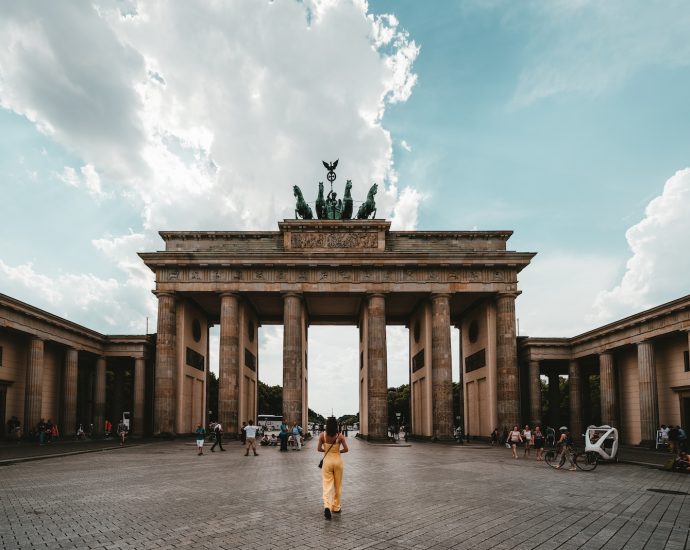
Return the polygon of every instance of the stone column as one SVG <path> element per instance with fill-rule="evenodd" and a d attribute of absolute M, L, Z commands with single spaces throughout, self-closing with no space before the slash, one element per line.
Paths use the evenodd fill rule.
<path fill-rule="evenodd" d="M 529 361 L 528 370 L 529 381 L 530 417 L 529 421 L 532 428 L 537 425 L 541 425 L 541 394 L 540 371 L 540 362 L 533 360 Z"/>
<path fill-rule="evenodd" d="M 239 349 L 239 295 L 224 292 L 221 296 L 219 366 L 218 413 L 218 419 L 222 424 L 224 433 L 231 437 L 236 437 L 239 431 L 238 421 L 239 417 L 240 356 Z"/>
<path fill-rule="evenodd" d="M 62 429 L 61 431 L 64 436 L 71 436 L 76 434 L 76 426 L 78 374 L 78 352 L 75 348 L 70 348 L 66 351 L 64 368 L 63 391 L 63 397 L 62 404 L 63 408 L 62 419 Z"/>
<path fill-rule="evenodd" d="M 134 363 L 134 378 L 133 401 L 132 428 L 132 436 L 142 437 L 144 433 L 144 413 L 145 391 L 145 360 L 141 357 L 136 357 Z"/>
<path fill-rule="evenodd" d="M 459 341 L 458 345 L 460 361 L 459 370 L 458 387 L 459 385 L 459 398 L 458 400 L 459 410 L 455 411 L 456 416 L 460 416 L 459 423 L 457 424 L 463 428 L 463 433 L 467 433 L 465 428 L 464 399 L 464 367 L 462 359 L 463 358 L 462 339 L 462 332 L 459 330 Z M 456 328 L 460 328 L 457 325 Z M 411 382 L 407 382 L 411 385 Z"/>
<path fill-rule="evenodd" d="M 122 413 L 124 409 L 124 371 L 121 365 L 118 364 L 116 368 L 114 368 L 114 381 L 112 394 L 111 408 L 106 414 L 115 427 L 116 427 L 122 417 Z"/>
<path fill-rule="evenodd" d="M 600 388 L 601 410 L 602 423 L 613 427 L 620 428 L 617 415 L 617 396 L 615 379 L 613 355 L 608 352 L 604 352 L 599 355 L 600 377 Z"/>
<path fill-rule="evenodd" d="M 561 424 L 560 405 L 561 398 L 560 393 L 560 381 L 558 373 L 552 372 L 548 374 L 549 415 L 549 421 L 557 431 Z"/>
<path fill-rule="evenodd" d="M 388 423 L 387 398 L 387 358 L 386 335 L 385 298 L 383 294 L 373 294 L 368 297 L 368 337 L 367 341 L 368 373 L 367 383 L 368 393 L 368 431 L 367 438 L 372 439 L 386 439 Z"/>
<path fill-rule="evenodd" d="M 453 410 L 452 379 L 451 344 L 450 335 L 450 294 L 433 294 L 431 299 L 432 303 L 432 367 L 431 371 L 432 389 L 433 438 L 445 440 L 452 440 L 454 427 Z"/>
<path fill-rule="evenodd" d="M 26 374 L 25 398 L 24 433 L 34 430 L 41 419 L 42 410 L 43 376 L 44 350 L 44 341 L 38 338 L 32 337 L 30 342 L 28 368 Z"/>
<path fill-rule="evenodd" d="M 654 445 L 656 436 L 656 431 L 659 425 L 659 416 L 657 386 L 654 356 L 654 347 L 652 342 L 648 340 L 637 344 L 639 379 L 640 409 L 640 414 L 641 436 L 643 445 Z"/>
<path fill-rule="evenodd" d="M 302 422 L 303 388 L 302 380 L 303 376 L 303 353 L 302 346 L 303 340 L 302 327 L 303 307 L 302 296 L 297 293 L 289 293 L 284 295 L 284 329 L 283 352 L 283 415 L 290 426 L 295 422 Z"/>
<path fill-rule="evenodd" d="M 515 304 L 517 293 L 500 293 L 496 299 L 497 311 L 497 320 L 496 324 L 497 338 L 497 398 L 498 420 L 499 427 L 507 426 L 511 428 L 520 424 L 520 397 L 518 375 L 516 335 Z"/>
<path fill-rule="evenodd" d="M 104 430 L 106 391 L 106 358 L 101 356 L 97 358 L 96 365 L 94 396 L 94 427 L 93 432 L 98 435 L 103 434 Z"/>
<path fill-rule="evenodd" d="M 569 364 L 568 376 L 569 384 L 569 401 L 570 423 L 569 427 L 571 435 L 576 441 L 580 440 L 582 435 L 582 406 L 581 397 L 580 368 L 578 362 L 572 359 Z"/>
<path fill-rule="evenodd" d="M 176 299 L 174 294 L 168 293 L 158 293 L 158 312 L 156 357 L 154 391 L 154 435 L 174 433 L 175 409 L 175 387 L 174 383 L 176 364 Z"/>

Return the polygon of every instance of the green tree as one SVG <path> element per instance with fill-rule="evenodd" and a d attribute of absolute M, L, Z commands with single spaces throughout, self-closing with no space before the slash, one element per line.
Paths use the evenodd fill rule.
<path fill-rule="evenodd" d="M 325 424 L 326 420 L 324 416 L 316 412 L 309 408 L 308 411 L 308 420 L 310 424 L 316 423 L 319 424 Z"/>
<path fill-rule="evenodd" d="M 400 413 L 400 423 L 409 423 L 410 419 L 410 388 L 409 384 L 404 384 L 396 388 L 388 388 L 387 395 L 388 423 L 391 425 L 395 425 L 397 421 L 396 413 Z"/>
<path fill-rule="evenodd" d="M 270 386 L 258 380 L 257 394 L 258 406 L 258 414 L 282 415 L 282 388 L 280 385 Z"/>

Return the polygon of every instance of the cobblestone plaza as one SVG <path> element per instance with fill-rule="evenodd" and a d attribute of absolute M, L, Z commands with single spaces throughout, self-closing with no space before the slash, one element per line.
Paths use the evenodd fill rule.
<path fill-rule="evenodd" d="M 602 465 L 593 472 L 556 471 L 533 459 L 511 460 L 509 450 L 482 445 L 458 446 L 418 443 L 392 446 L 374 445 L 350 438 L 351 452 L 345 456 L 345 481 L 342 513 L 327 522 L 322 515 L 319 457 L 312 439 L 301 452 L 280 453 L 277 448 L 259 448 L 260 457 L 246 457 L 238 442 L 228 442 L 226 451 L 197 455 L 192 441 L 183 440 L 149 443 L 113 450 L 0 466 L 0 548 L 266 548 L 421 549 L 425 548 L 488 549 L 598 549 L 687 548 L 690 528 L 689 476 L 636 465 Z"/>

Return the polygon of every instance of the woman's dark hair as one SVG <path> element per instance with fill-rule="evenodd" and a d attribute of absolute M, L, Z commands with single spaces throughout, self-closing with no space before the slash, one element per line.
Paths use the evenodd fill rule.
<path fill-rule="evenodd" d="M 338 432 L 338 426 L 337 421 L 335 417 L 328 417 L 327 421 L 326 422 L 326 434 L 329 436 L 333 436 L 337 434 Z"/>

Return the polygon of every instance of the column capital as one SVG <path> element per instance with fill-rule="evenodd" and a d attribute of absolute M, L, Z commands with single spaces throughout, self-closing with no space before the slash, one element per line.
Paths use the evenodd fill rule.
<path fill-rule="evenodd" d="M 162 297 L 175 297 L 177 293 L 174 291 L 165 291 L 153 290 L 152 293 L 159 299 Z"/>
<path fill-rule="evenodd" d="M 365 295 L 369 299 L 379 297 L 377 298 L 381 298 L 385 299 L 388 293 L 384 292 L 370 292 Z"/>
<path fill-rule="evenodd" d="M 521 291 L 500 291 L 495 294 L 495 299 L 497 300 L 505 298 L 509 298 L 516 299 L 521 293 Z"/>
<path fill-rule="evenodd" d="M 450 300 L 451 294 L 452 293 L 442 292 L 432 292 L 431 295 L 431 301 L 435 300 L 444 299 Z"/>
<path fill-rule="evenodd" d="M 239 294 L 237 292 L 231 291 L 221 291 L 220 293 L 219 291 L 219 296 L 222 298 L 226 296 L 231 297 L 239 298 Z"/>
<path fill-rule="evenodd" d="M 303 298 L 303 294 L 302 292 L 292 291 L 289 291 L 282 293 L 283 300 L 290 297 L 294 297 L 300 300 L 304 299 Z"/>

